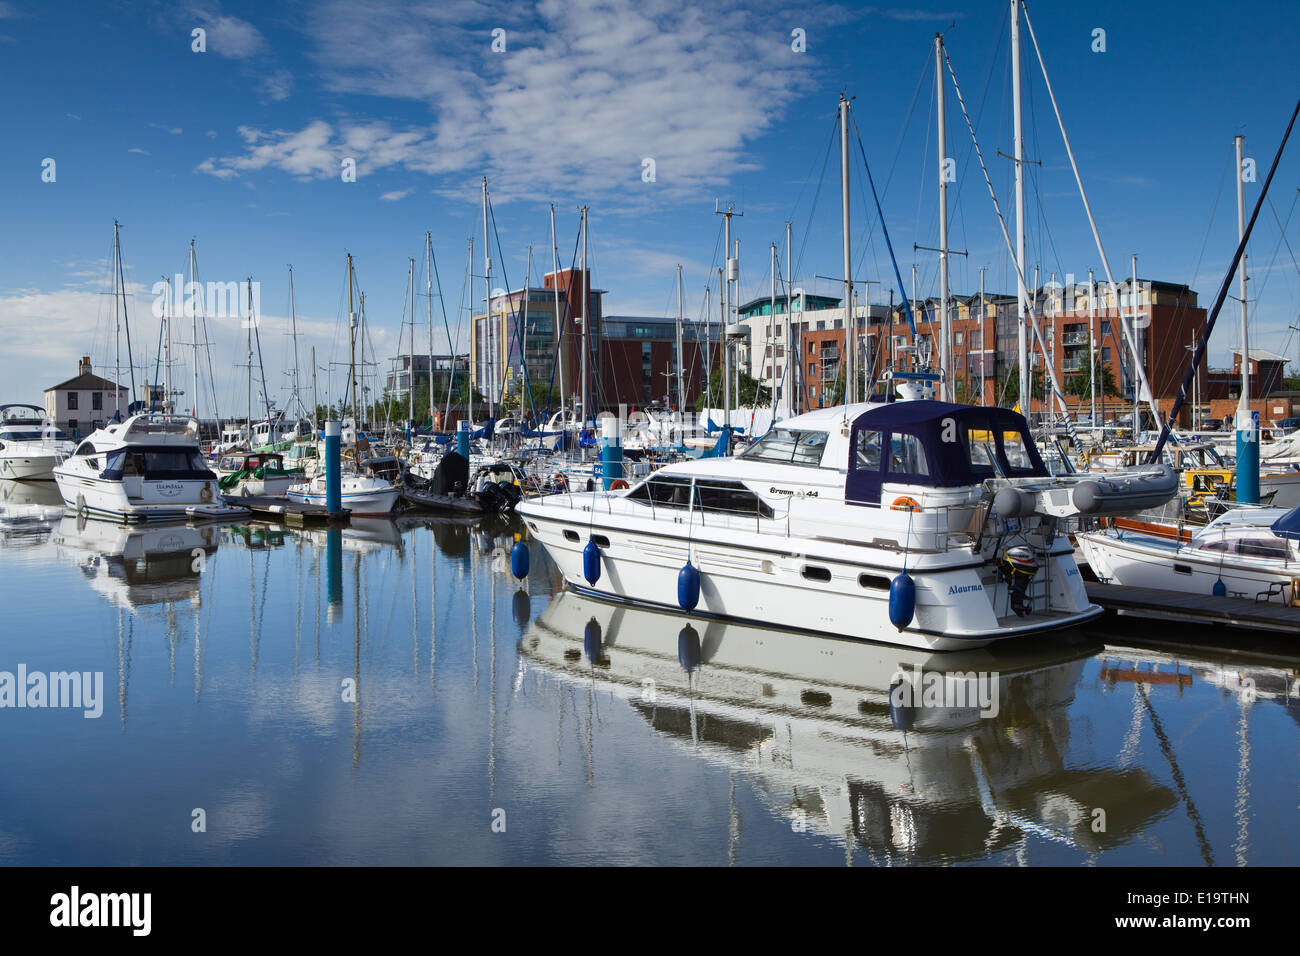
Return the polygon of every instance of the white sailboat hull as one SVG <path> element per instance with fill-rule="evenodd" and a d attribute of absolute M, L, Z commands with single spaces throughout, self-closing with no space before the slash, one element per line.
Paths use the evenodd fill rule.
<path fill-rule="evenodd" d="M 1170 590 L 1196 595 L 1212 595 L 1217 582 L 1222 579 L 1228 595 L 1243 596 L 1253 599 L 1277 582 L 1290 587 L 1294 578 L 1300 577 L 1300 563 L 1253 557 L 1238 554 L 1218 555 L 1185 546 L 1179 547 L 1177 542 L 1148 535 L 1117 535 L 1113 532 L 1092 532 L 1076 536 L 1079 548 L 1095 575 L 1106 582 L 1128 586 Z"/>

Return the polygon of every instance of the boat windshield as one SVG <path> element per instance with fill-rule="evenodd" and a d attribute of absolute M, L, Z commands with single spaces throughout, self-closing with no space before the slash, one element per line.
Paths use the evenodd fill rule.
<path fill-rule="evenodd" d="M 827 439 L 827 432 L 808 431 L 780 428 L 773 428 L 744 452 L 743 458 L 812 467 L 820 466 Z"/>
<path fill-rule="evenodd" d="M 0 439 L 12 441 L 33 441 L 52 440 L 61 441 L 66 440 L 66 436 L 60 429 L 51 429 L 46 431 L 38 430 L 28 430 L 4 429 L 0 434 Z"/>

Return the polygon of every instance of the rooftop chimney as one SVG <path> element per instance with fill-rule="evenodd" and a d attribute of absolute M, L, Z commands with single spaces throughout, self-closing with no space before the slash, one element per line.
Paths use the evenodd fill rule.
<path fill-rule="evenodd" d="M 91 373 L 91 362 L 89 356 L 83 356 L 80 361 L 79 366 L 79 375 L 86 375 Z"/>

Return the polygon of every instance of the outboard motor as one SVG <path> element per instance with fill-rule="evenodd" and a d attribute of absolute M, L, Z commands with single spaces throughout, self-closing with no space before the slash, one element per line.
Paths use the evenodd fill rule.
<path fill-rule="evenodd" d="M 1026 546 L 1018 546 L 1007 549 L 997 564 L 998 575 L 1008 586 L 1009 602 L 1011 609 L 1020 617 L 1026 616 L 1032 609 L 1032 602 L 1027 593 L 1029 585 L 1039 570 L 1039 564 L 1032 549 Z"/>

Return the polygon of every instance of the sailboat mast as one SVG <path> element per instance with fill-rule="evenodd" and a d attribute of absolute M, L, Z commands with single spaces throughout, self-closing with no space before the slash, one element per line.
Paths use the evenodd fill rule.
<path fill-rule="evenodd" d="M 189 297 L 192 326 L 191 331 L 193 350 L 192 385 L 192 414 L 197 423 L 199 416 L 199 346 L 197 332 L 197 311 L 195 297 L 199 294 L 197 289 L 196 262 L 194 243 L 192 238 L 190 245 L 189 267 L 190 267 Z"/>
<path fill-rule="evenodd" d="M 428 362 L 429 372 L 429 405 L 430 429 L 431 435 L 433 430 L 434 400 L 434 339 L 432 309 L 432 269 L 431 232 L 426 231 L 426 284 L 427 318 L 429 350 Z M 450 356 L 451 363 L 454 367 L 454 355 Z"/>
<path fill-rule="evenodd" d="M 171 331 L 170 327 L 172 292 L 170 278 L 164 276 L 165 290 L 165 298 L 163 314 L 163 347 L 164 377 L 163 414 L 170 414 L 172 389 L 171 382 L 171 362 L 170 347 Z"/>
<path fill-rule="evenodd" d="M 785 236 L 787 256 L 785 311 L 786 318 L 785 341 L 787 353 L 784 367 L 786 384 L 783 390 L 786 397 L 786 407 L 791 415 L 796 414 L 796 401 L 798 393 L 798 376 L 803 372 L 799 365 L 800 348 L 796 347 L 794 336 L 794 326 L 792 314 L 791 229 L 792 225 L 791 221 L 785 221 Z"/>
<path fill-rule="evenodd" d="M 1016 202 L 1018 310 L 1018 338 L 1019 392 L 1021 409 L 1027 418 L 1031 411 L 1030 380 L 1029 376 L 1025 305 L 1027 292 L 1024 285 L 1025 261 L 1025 209 L 1023 163 L 1023 127 L 1022 123 L 1019 0 L 1010 0 L 1013 103 L 1013 119 L 1014 167 Z"/>
<path fill-rule="evenodd" d="M 581 261 L 582 285 L 583 295 L 581 305 L 582 315 L 581 366 L 582 420 L 584 426 L 590 417 L 590 401 L 591 393 L 589 380 L 590 346 L 589 285 L 587 268 L 587 224 L 588 206 L 583 206 L 581 210 L 582 253 Z"/>
<path fill-rule="evenodd" d="M 409 268 L 407 297 L 409 306 L 408 310 L 410 323 L 409 364 L 408 387 L 408 421 L 414 423 L 415 362 L 414 287 L 414 257 L 409 257 Z M 430 376 L 432 376 L 432 364 L 430 363 Z"/>
<path fill-rule="evenodd" d="M 564 420 L 564 404 L 569 397 L 568 393 L 565 367 L 568 361 L 568 355 L 563 346 L 564 342 L 559 290 L 558 251 L 556 236 L 554 203 L 550 207 L 550 224 L 552 244 L 553 273 L 554 321 L 554 337 L 558 366 L 561 422 Z"/>
<path fill-rule="evenodd" d="M 294 365 L 292 405 L 296 405 L 298 414 L 303 411 L 300 390 L 300 367 L 298 343 L 298 334 L 296 324 L 296 308 L 292 264 L 288 266 L 289 279 L 289 293 L 291 312 L 291 333 L 293 340 Z M 313 419 L 315 414 L 313 409 Z"/>
<path fill-rule="evenodd" d="M 357 321 L 353 306 L 353 279 L 352 258 L 349 252 L 347 256 L 347 277 L 348 305 L 350 341 L 349 374 L 354 424 L 354 440 L 360 429 L 358 407 L 356 368 L 356 335 Z"/>
<path fill-rule="evenodd" d="M 527 380 L 527 370 L 526 365 L 527 353 L 526 349 L 528 332 L 532 249 L 531 244 L 528 248 L 525 280 L 523 289 L 524 307 L 522 321 L 522 326 L 519 330 L 518 338 L 520 346 L 520 410 L 518 419 L 520 427 L 520 444 L 522 445 L 522 429 L 526 408 Z"/>
<path fill-rule="evenodd" d="M 1132 280 L 1130 288 L 1130 310 L 1129 325 L 1131 332 L 1130 341 L 1132 345 L 1135 367 L 1141 368 L 1143 364 L 1143 356 L 1139 353 L 1140 342 L 1138 335 L 1138 301 L 1137 254 L 1131 256 L 1132 264 Z M 1141 427 L 1140 403 L 1142 398 L 1140 386 L 1135 378 L 1133 393 L 1133 429 L 1132 434 L 1133 440 L 1137 442 Z"/>
<path fill-rule="evenodd" d="M 777 351 L 776 340 L 776 244 L 772 243 L 770 247 L 771 255 L 770 299 L 769 346 L 771 353 L 771 384 L 772 424 L 775 424 L 777 412 L 777 376 L 776 365 Z"/>
<path fill-rule="evenodd" d="M 1248 338 L 1247 254 L 1243 252 L 1239 273 L 1241 344 L 1241 396 L 1237 417 L 1236 431 L 1242 431 L 1242 424 L 1249 421 L 1250 376 Z M 1244 152 L 1244 135 L 1238 135 L 1234 138 L 1236 161 L 1236 187 L 1238 230 L 1239 243 L 1245 233 L 1244 188 L 1243 170 Z"/>
<path fill-rule="evenodd" d="M 848 156 L 848 114 L 849 102 L 841 93 L 839 107 L 841 159 L 842 254 L 843 258 L 843 297 L 846 313 L 843 367 L 845 371 L 845 390 L 842 398 L 843 404 L 852 404 L 856 399 L 856 370 L 854 366 L 853 330 L 856 318 L 853 313 L 853 283 L 851 277 L 850 236 L 850 190 Z"/>
<path fill-rule="evenodd" d="M 1097 428 L 1096 383 L 1098 371 L 1095 352 L 1096 344 L 1096 305 L 1094 275 L 1093 270 L 1089 269 L 1089 326 L 1090 398 L 1091 402 L 1090 419 L 1093 430 Z"/>
<path fill-rule="evenodd" d="M 495 418 L 495 403 L 496 385 L 494 372 L 495 363 L 491 290 L 491 266 L 490 245 L 488 237 L 488 216 L 487 209 L 488 197 L 486 176 L 482 180 L 482 209 L 484 242 L 486 323 L 485 327 L 484 344 L 487 354 L 487 398 L 489 406 L 489 418 Z"/>
<path fill-rule="evenodd" d="M 475 380 L 477 376 L 477 357 L 476 338 L 472 333 L 472 304 L 470 308 L 471 318 L 471 331 L 470 342 L 471 354 L 474 359 L 469 380 L 466 384 L 467 388 L 467 401 L 466 418 L 472 424 L 473 420 L 474 406 Z M 472 272 L 474 256 L 474 239 L 471 235 L 468 240 L 468 255 L 467 276 L 472 278 Z M 454 370 L 455 358 L 453 353 L 452 377 L 454 378 Z M 448 400 L 450 404 L 451 388 L 449 383 Z M 458 327 L 462 317 L 458 313 Z M 470 297 L 472 302 L 472 291 Z"/>
<path fill-rule="evenodd" d="M 677 269 L 677 318 L 675 331 L 676 339 L 676 356 L 677 360 L 676 373 L 677 409 L 680 414 L 684 410 L 685 402 L 685 394 L 683 384 L 684 356 L 683 341 L 683 300 L 682 267 L 679 263 Z"/>
<path fill-rule="evenodd" d="M 951 337 L 949 307 L 948 211 L 947 200 L 945 89 L 942 64 L 943 49 L 943 34 L 935 33 L 935 61 L 938 137 L 939 213 L 940 309 L 940 345 L 941 399 L 952 401 L 955 388 L 955 373 L 951 363 Z"/>

